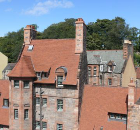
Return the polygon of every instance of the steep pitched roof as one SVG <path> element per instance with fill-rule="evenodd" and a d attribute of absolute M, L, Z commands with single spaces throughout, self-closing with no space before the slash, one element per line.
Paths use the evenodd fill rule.
<path fill-rule="evenodd" d="M 7 70 L 11 70 L 15 67 L 16 63 L 8 63 L 8 65 L 4 68 L 3 72 L 5 72 Z"/>
<path fill-rule="evenodd" d="M 109 121 L 108 118 L 108 112 L 123 114 L 127 114 L 127 102 L 128 88 L 116 87 L 96 87 L 88 85 L 86 85 L 84 91 L 82 105 L 80 123 L 80 130 L 93 130 L 93 128 L 99 130 L 102 125 L 105 130 L 126 130 L 126 124 L 122 123 L 124 122 L 114 121 Z M 136 99 L 135 102 L 140 96 L 140 89 L 136 89 L 138 90 L 135 90 L 136 95 Z"/>
<path fill-rule="evenodd" d="M 48 72 L 49 69 L 50 71 L 49 78 L 45 79 L 35 81 L 35 83 L 55 83 L 55 76 L 56 78 L 55 72 L 58 67 L 63 66 L 67 68 L 67 73 L 66 80 L 62 82 L 64 83 L 62 84 L 67 84 L 76 85 L 77 83 L 77 75 L 79 62 L 80 56 L 76 54 L 75 53 L 75 39 L 45 39 L 43 40 L 32 40 L 31 44 L 29 45 L 33 45 L 33 49 L 29 51 L 28 48 L 30 47 L 27 45 L 25 45 L 21 57 L 24 55 L 29 56 L 30 56 L 34 67 L 35 72 L 41 72 L 43 71 Z M 20 70 L 18 68 L 18 72 L 15 73 L 19 73 Z M 13 71 L 13 75 L 14 75 L 14 69 Z M 22 66 L 22 64 L 18 65 L 21 66 Z M 17 67 L 13 68 L 15 69 Z"/>
<path fill-rule="evenodd" d="M 113 60 L 116 65 L 114 72 L 115 73 L 121 73 L 124 63 L 125 60 L 123 58 L 123 50 L 94 50 L 92 51 L 87 51 L 87 58 L 88 64 L 107 64 L 111 59 L 112 62 Z M 94 57 L 94 55 L 98 55 L 101 57 L 101 61 L 102 62 L 98 63 L 97 62 Z M 104 71 L 105 69 L 107 72 L 107 66 L 105 65 Z"/>
<path fill-rule="evenodd" d="M 25 56 L 23 55 L 20 59 L 19 61 L 14 68 L 8 75 L 10 77 L 36 77 L 36 76 L 33 65 L 31 59 L 31 57 L 29 56 Z"/>
<path fill-rule="evenodd" d="M 3 125 L 9 125 L 9 108 L 3 107 L 3 99 L 9 99 L 9 80 L 0 80 L 0 94 L 1 92 L 0 101 L 0 118 L 1 116 L 0 120 L 0 124 Z"/>

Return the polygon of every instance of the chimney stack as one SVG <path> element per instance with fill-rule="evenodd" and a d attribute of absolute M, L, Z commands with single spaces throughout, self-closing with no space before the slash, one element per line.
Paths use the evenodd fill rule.
<path fill-rule="evenodd" d="M 130 82 L 128 85 L 129 86 L 128 91 L 128 106 L 133 106 L 134 104 L 134 93 L 135 85 L 132 78 L 131 77 Z"/>
<path fill-rule="evenodd" d="M 123 49 L 123 57 L 124 59 L 128 59 L 128 58 L 130 54 L 133 60 L 133 46 L 131 42 L 132 41 L 126 40 L 124 40 Z"/>
<path fill-rule="evenodd" d="M 84 51 L 86 51 L 86 26 L 83 19 L 81 18 L 77 18 L 79 19 L 75 22 L 76 26 L 76 34 L 75 41 L 76 39 L 75 46 L 75 53 L 79 54 L 83 52 Z"/>
<path fill-rule="evenodd" d="M 31 25 L 27 25 L 25 29 L 24 27 L 24 43 L 25 45 L 29 45 L 31 42 L 31 40 L 36 38 L 36 32 L 37 32 L 35 28 L 35 26 Z"/>

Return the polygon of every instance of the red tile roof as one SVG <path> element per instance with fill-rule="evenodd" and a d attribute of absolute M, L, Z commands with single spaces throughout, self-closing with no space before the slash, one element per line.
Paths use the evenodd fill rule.
<path fill-rule="evenodd" d="M 80 56 L 76 54 L 75 53 L 75 39 L 45 39 L 43 40 L 32 40 L 31 45 L 33 45 L 33 49 L 32 51 L 28 51 L 28 45 L 25 45 L 24 49 L 23 50 L 22 55 L 30 56 L 35 70 L 36 72 L 47 71 L 51 68 L 49 77 L 47 78 L 49 79 L 43 79 L 40 81 L 35 81 L 38 83 L 55 83 L 55 76 L 56 78 L 55 71 L 56 69 L 61 66 L 65 66 L 67 69 L 67 76 L 65 81 L 63 81 L 63 84 L 67 84 L 76 85 L 77 83 L 77 76 L 79 61 Z M 15 67 L 12 72 L 11 70 L 10 77 L 13 76 L 17 77 L 22 76 L 23 70 L 21 74 L 20 70 L 25 68 L 24 67 L 21 61 L 20 63 L 19 63 L 17 63 L 16 67 Z M 31 68 L 25 67 L 29 70 Z M 26 66 L 27 66 L 27 64 L 23 64 Z M 25 73 L 27 71 L 26 69 Z"/>
<path fill-rule="evenodd" d="M 4 108 L 3 105 L 3 99 L 9 99 L 9 80 L 0 80 L 0 90 L 1 94 L 0 99 L 0 125 L 9 125 L 9 108 Z"/>
<path fill-rule="evenodd" d="M 84 91 L 83 100 L 81 112 L 80 125 L 80 130 L 99 130 L 102 125 L 105 130 L 126 130 L 126 124 L 122 123 L 124 122 L 114 121 L 108 121 L 108 112 L 124 114 L 127 114 L 127 102 L 128 88 L 116 87 L 95 87 L 88 85 L 86 85 Z M 140 96 L 140 89 L 137 89 L 137 100 Z M 94 128 L 96 129 L 93 129 Z"/>
<path fill-rule="evenodd" d="M 36 76 L 33 66 L 31 59 L 31 57 L 29 56 L 25 56 L 23 55 L 20 59 L 19 61 L 13 69 L 8 75 L 10 77 L 36 77 Z"/>
<path fill-rule="evenodd" d="M 136 78 L 139 79 L 140 79 L 140 67 L 136 68 Z"/>

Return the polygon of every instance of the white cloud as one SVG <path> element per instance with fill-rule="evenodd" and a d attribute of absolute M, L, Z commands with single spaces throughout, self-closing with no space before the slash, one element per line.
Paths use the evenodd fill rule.
<path fill-rule="evenodd" d="M 73 7 L 73 3 L 71 1 L 65 0 L 48 0 L 44 2 L 40 2 L 36 4 L 33 8 L 22 12 L 25 14 L 30 15 L 40 15 L 47 14 L 51 9 L 56 8 L 69 8 Z"/>

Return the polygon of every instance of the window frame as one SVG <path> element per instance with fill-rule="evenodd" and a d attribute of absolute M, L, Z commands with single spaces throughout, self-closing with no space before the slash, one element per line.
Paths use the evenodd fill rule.
<path fill-rule="evenodd" d="M 91 76 L 91 66 L 88 66 L 88 76 Z"/>
<path fill-rule="evenodd" d="M 24 109 L 24 120 L 28 120 L 29 118 L 29 109 Z M 26 114 L 26 112 L 27 112 L 27 113 Z"/>
<path fill-rule="evenodd" d="M 14 109 L 14 119 L 17 120 L 19 115 L 18 114 L 18 109 Z"/>
<path fill-rule="evenodd" d="M 42 121 L 42 129 L 47 129 L 47 125 L 47 122 Z M 43 124 L 45 123 L 45 125 Z M 45 128 L 44 126 L 45 126 L 46 126 Z"/>
<path fill-rule="evenodd" d="M 43 106 L 47 106 L 47 98 L 42 98 L 42 104 Z M 44 104 L 44 100 L 46 100 L 45 102 Z"/>
<path fill-rule="evenodd" d="M 112 78 L 108 78 L 108 86 L 111 86 L 112 85 Z M 111 82 L 110 82 L 111 81 Z M 111 84 L 110 84 L 111 83 Z"/>
<path fill-rule="evenodd" d="M 9 99 L 3 99 L 3 106 L 5 107 L 9 107 Z M 5 101 L 7 101 L 7 105 L 5 105 Z"/>
<path fill-rule="evenodd" d="M 63 130 L 63 124 L 57 124 L 57 130 Z M 60 127 L 61 125 L 61 129 Z"/>
<path fill-rule="evenodd" d="M 24 82 L 24 87 L 25 89 L 29 89 L 31 87 L 29 86 L 30 82 L 28 81 L 22 81 Z M 25 86 L 25 84 L 28 82 L 28 86 Z"/>
<path fill-rule="evenodd" d="M 36 129 L 40 129 L 40 121 L 36 121 Z M 38 123 L 38 124 L 37 125 L 37 123 Z"/>
<path fill-rule="evenodd" d="M 63 105 L 64 107 L 63 100 L 64 99 L 57 99 L 57 111 L 61 111 L 59 112 L 63 111 Z M 62 103 L 59 102 L 63 101 L 62 102 Z"/>
<path fill-rule="evenodd" d="M 19 88 L 19 80 L 14 80 L 14 88 Z"/>
<path fill-rule="evenodd" d="M 97 76 L 97 67 L 95 65 L 93 71 L 93 76 Z"/>
<path fill-rule="evenodd" d="M 36 105 L 40 105 L 40 97 L 36 97 Z M 38 104 L 37 102 L 38 99 Z"/>
<path fill-rule="evenodd" d="M 57 75 L 57 87 L 63 87 L 63 83 L 62 85 L 63 81 L 63 75 Z M 60 77 L 61 77 L 61 78 L 60 79 Z M 60 80 L 62 81 L 59 81 Z M 60 82 L 60 83 L 59 84 L 59 82 Z"/>

